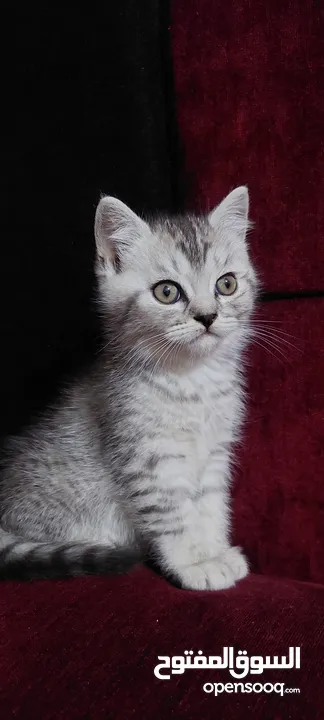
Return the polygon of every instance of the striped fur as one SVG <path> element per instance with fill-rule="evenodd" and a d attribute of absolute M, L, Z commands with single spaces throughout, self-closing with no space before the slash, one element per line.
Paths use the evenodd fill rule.
<path fill-rule="evenodd" d="M 247 563 L 239 548 L 231 548 L 229 494 L 231 451 L 238 437 L 243 415 L 242 355 L 249 339 L 249 319 L 255 300 L 257 281 L 247 251 L 248 197 L 246 188 L 237 188 L 207 217 L 190 216 L 142 220 L 118 200 L 103 197 L 96 212 L 95 230 L 97 254 L 98 297 L 106 334 L 106 344 L 88 376 L 76 380 L 39 422 L 9 443 L 1 476 L 0 493 L 0 579 L 52 577 L 124 572 L 149 554 L 186 589 L 217 589 L 231 586 L 247 573 Z M 170 305 L 158 302 L 152 289 L 161 281 L 175 282 L 183 291 L 178 301 Z M 237 289 L 231 297 L 214 292 L 217 280 L 227 272 L 236 275 Z M 199 317 L 216 316 L 208 332 Z"/>

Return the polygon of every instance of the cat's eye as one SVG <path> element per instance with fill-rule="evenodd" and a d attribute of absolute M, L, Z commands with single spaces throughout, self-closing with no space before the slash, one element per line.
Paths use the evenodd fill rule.
<path fill-rule="evenodd" d="M 153 294 L 156 299 L 160 302 L 164 304 L 173 304 L 179 301 L 181 297 L 181 290 L 178 285 L 170 281 L 163 281 L 156 284 L 152 289 Z"/>
<path fill-rule="evenodd" d="M 217 280 L 216 285 L 216 292 L 222 295 L 226 295 L 228 296 L 234 294 L 237 288 L 237 280 L 233 274 L 230 273 L 223 276 Z"/>

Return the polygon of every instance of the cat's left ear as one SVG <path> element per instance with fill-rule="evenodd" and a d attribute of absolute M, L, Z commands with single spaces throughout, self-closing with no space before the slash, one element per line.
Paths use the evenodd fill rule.
<path fill-rule="evenodd" d="M 123 264 L 123 261 L 132 251 L 141 238 L 149 233 L 149 229 L 146 223 L 121 201 L 116 198 L 108 196 L 103 196 L 100 201 L 96 211 L 95 222 L 95 235 L 98 258 L 108 266 L 116 270 Z"/>
<path fill-rule="evenodd" d="M 214 230 L 225 235 L 245 241 L 246 235 L 250 225 L 248 217 L 249 207 L 249 196 L 247 187 L 241 186 L 235 189 L 227 195 L 223 201 L 209 214 L 208 218 L 210 224 Z"/>

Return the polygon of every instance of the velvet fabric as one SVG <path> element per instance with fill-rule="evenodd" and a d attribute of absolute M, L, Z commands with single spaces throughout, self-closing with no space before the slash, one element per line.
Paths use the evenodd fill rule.
<path fill-rule="evenodd" d="M 0 597 L 1 718 L 36 718 L 47 720 L 122 720 L 130 718 L 150 720 L 186 719 L 263 720 L 322 720 L 323 714 L 322 677 L 323 629 L 324 587 L 310 583 L 252 575 L 233 589 L 216 593 L 179 591 L 144 568 L 127 577 L 107 579 L 87 579 L 27 585 L 7 584 Z M 247 676 L 246 681 L 269 683 L 284 683 L 285 688 L 298 688 L 301 694 L 254 693 L 208 694 L 202 689 L 205 683 L 236 683 L 227 670 L 191 670 L 183 675 L 173 675 L 170 680 L 158 680 L 153 673 L 159 655 L 183 655 L 184 650 L 203 650 L 206 655 L 220 655 L 226 646 L 233 646 L 236 654 L 241 649 L 252 655 L 287 655 L 289 646 L 301 645 L 301 670 L 265 670 L 262 676 Z"/>
<path fill-rule="evenodd" d="M 245 548 L 255 570 L 264 574 L 273 574 L 324 583 L 324 489 L 323 478 L 324 456 L 323 428 L 324 408 L 324 346 L 319 325 L 319 318 L 324 317 L 324 298 L 301 298 L 263 303 L 256 316 L 256 323 L 264 323 L 262 327 L 275 327 L 276 340 L 272 335 L 267 346 L 263 329 L 261 338 L 257 336 L 248 357 L 248 397 L 247 420 L 242 438 L 242 448 L 236 463 L 236 481 L 234 485 L 234 522 L 236 538 Z"/>
<path fill-rule="evenodd" d="M 322 3 L 311 0 L 231 0 L 224 2 L 209 0 L 172 0 L 172 32 L 178 116 L 187 181 L 188 201 L 193 208 L 211 208 L 235 185 L 248 184 L 251 193 L 252 213 L 256 228 L 251 236 L 252 251 L 258 261 L 266 288 L 270 291 L 324 290 L 324 201 L 323 197 L 324 153 L 323 37 L 324 31 L 324 9 Z"/>
<path fill-rule="evenodd" d="M 233 530 L 235 539 L 244 547 L 254 570 L 262 574 L 265 592 L 263 607 L 266 613 L 273 600 L 274 576 L 282 576 L 285 587 L 296 587 L 296 580 L 314 580 L 319 594 L 323 591 L 324 576 L 323 469 L 324 365 L 322 328 L 324 277 L 323 216 L 323 46 L 324 14 L 320 3 L 296 1 L 263 3 L 258 0 L 220 3 L 209 0 L 174 0 L 172 30 L 177 109 L 186 179 L 188 207 L 210 209 L 235 185 L 248 184 L 251 196 L 251 215 L 256 224 L 250 236 L 251 251 L 260 271 L 266 298 L 273 301 L 261 304 L 255 321 L 262 325 L 249 356 L 249 412 L 240 455 L 236 464 L 236 482 L 234 486 Z M 267 718 L 324 716 L 324 711 L 318 678 L 312 692 L 306 657 L 317 656 L 316 662 L 323 671 L 324 661 L 323 642 L 312 639 L 304 658 L 299 678 L 305 678 L 304 695 L 314 692 L 313 710 L 302 708 L 300 695 L 284 706 L 273 699 L 273 710 L 265 705 L 261 712 L 255 694 L 248 709 L 230 704 L 219 713 L 221 717 L 262 717 Z M 307 606 L 308 584 L 300 581 L 301 598 L 292 600 L 286 615 Z M 323 638 L 324 623 L 320 614 L 310 620 L 318 638 Z M 297 645 L 301 627 L 299 619 L 291 631 Z M 250 637 L 249 620 L 244 608 L 246 638 Z M 283 637 L 286 628 L 277 615 L 278 627 Z M 245 583 L 240 583 L 236 592 L 244 592 Z"/>

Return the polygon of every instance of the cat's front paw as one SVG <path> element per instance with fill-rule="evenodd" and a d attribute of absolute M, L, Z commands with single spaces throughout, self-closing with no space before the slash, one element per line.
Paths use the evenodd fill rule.
<path fill-rule="evenodd" d="M 220 590 L 232 587 L 239 580 L 243 578 L 248 574 L 249 570 L 247 562 L 239 547 L 231 547 L 223 551 L 221 555 L 213 559 L 181 569 L 179 576 L 183 588 L 194 590 Z"/>

